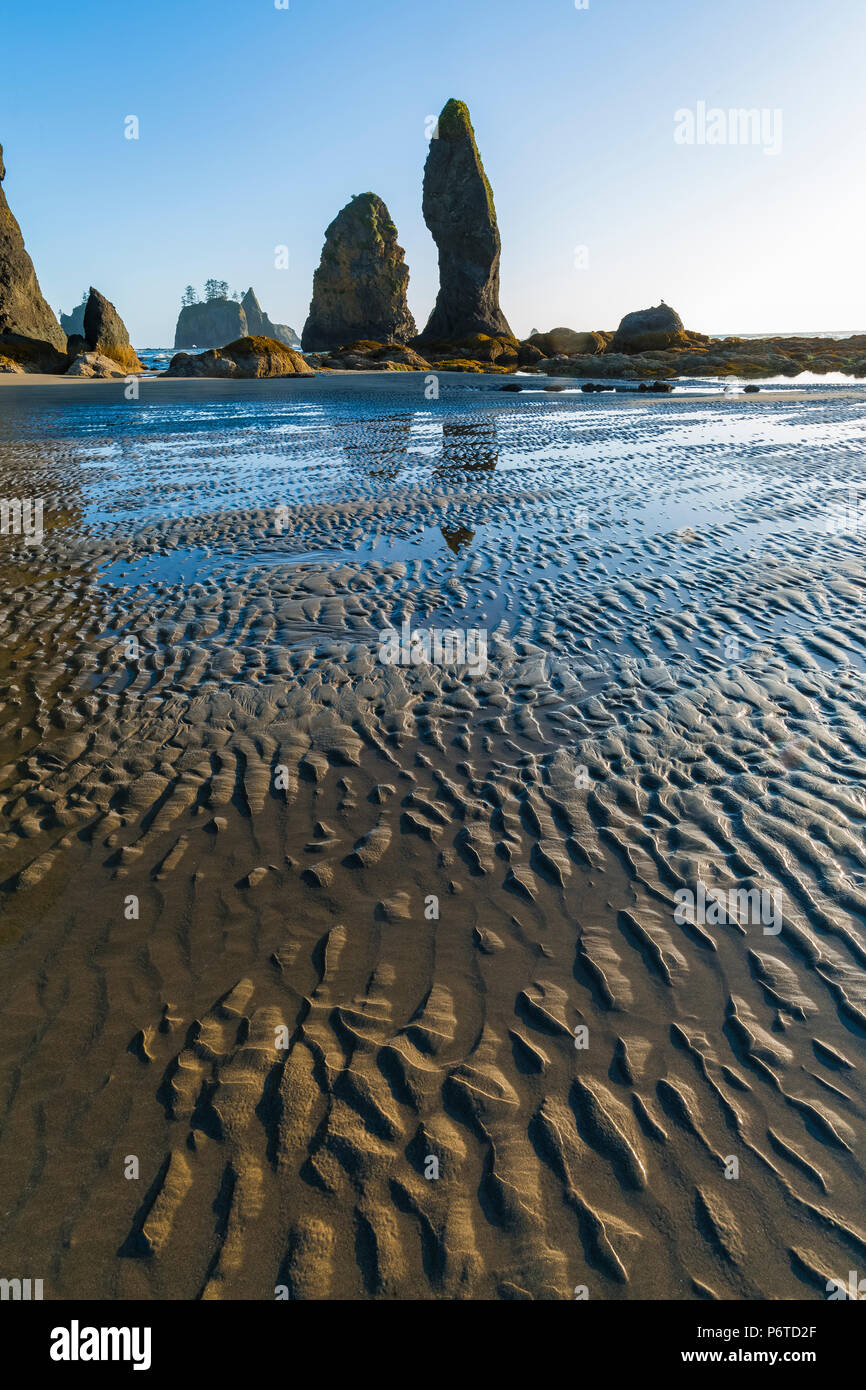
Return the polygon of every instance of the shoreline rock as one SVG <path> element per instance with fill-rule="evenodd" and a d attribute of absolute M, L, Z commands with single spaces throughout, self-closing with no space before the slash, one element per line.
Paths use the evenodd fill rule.
<path fill-rule="evenodd" d="M 822 375 L 835 372 L 859 378 L 866 377 L 866 335 L 847 339 L 774 338 L 770 339 L 711 339 L 702 335 L 686 333 L 686 343 L 673 348 L 626 354 L 609 349 L 601 355 L 578 355 L 544 360 L 525 370 L 560 377 L 667 379 L 687 377 L 727 377 L 753 379 L 776 377 L 794 378 L 804 372 Z"/>
<path fill-rule="evenodd" d="M 274 339 L 263 337 L 245 336 L 218 349 L 210 349 L 199 355 L 177 353 L 162 376 L 176 378 L 207 377 L 240 379 L 251 379 L 269 377 L 314 376 L 315 372 L 299 353 Z"/>
<path fill-rule="evenodd" d="M 612 352 L 629 353 L 639 353 L 685 345 L 688 339 L 684 325 L 676 311 L 662 301 L 658 306 L 624 315 L 615 333 L 611 346 Z"/>
<path fill-rule="evenodd" d="M 550 330 L 546 333 L 533 332 L 527 342 L 538 349 L 543 359 L 563 355 L 567 356 L 579 354 L 590 355 L 604 353 L 611 341 L 613 334 L 598 332 L 578 332 L 569 328 L 559 327 Z"/>
<path fill-rule="evenodd" d="M 77 377 L 107 379 L 124 378 L 127 374 L 126 369 L 120 367 L 116 360 L 101 352 L 85 350 L 77 354 L 65 374 L 68 377 Z"/>

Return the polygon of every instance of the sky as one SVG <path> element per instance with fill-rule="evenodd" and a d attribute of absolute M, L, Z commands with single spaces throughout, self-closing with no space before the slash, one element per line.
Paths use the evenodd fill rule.
<path fill-rule="evenodd" d="M 718 333 L 866 330 L 866 276 L 863 272 L 866 6 L 862 0 L 578 0 L 289 0 L 184 0 L 125 5 L 112 0 L 42 0 L 38 6 L 5 0 L 2 26 L 5 56 L 0 112 L 7 193 L 49 304 L 68 312 L 92 283 L 114 302 L 139 348 L 171 345 L 183 288 L 216 277 L 242 292 L 252 284 L 270 317 L 302 330 L 326 226 L 353 194 L 372 190 L 387 202 L 410 268 L 409 305 L 422 329 L 439 287 L 436 248 L 420 214 L 429 122 L 451 96 L 467 102 L 493 193 L 502 240 L 501 305 L 520 337 L 537 328 L 614 329 L 624 313 L 666 300 L 693 330 Z M 718 117 L 698 127 L 700 103 L 705 110 L 758 109 L 767 124 L 752 143 L 721 142 Z M 288 268 L 276 268 L 275 247 L 288 247 Z M 138 140 L 125 138 L 129 116 L 138 117 Z"/>

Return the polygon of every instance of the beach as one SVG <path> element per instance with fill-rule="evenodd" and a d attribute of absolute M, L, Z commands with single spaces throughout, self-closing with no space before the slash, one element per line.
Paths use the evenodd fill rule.
<path fill-rule="evenodd" d="M 666 395 L 546 393 L 542 377 L 504 394 L 501 378 L 440 373 L 441 396 L 428 401 L 417 373 L 334 373 L 309 379 L 219 382 L 143 378 L 137 402 L 118 383 L 0 376 L 0 494 L 44 501 L 42 543 L 4 534 L 0 851 L 2 855 L 0 1246 L 3 1268 L 45 1270 L 46 1297 L 93 1299 L 820 1299 L 865 1256 L 862 1202 L 866 1041 L 865 518 L 851 491 L 863 488 L 866 390 L 840 385 Z M 459 634 L 463 659 L 437 637 L 438 661 L 412 659 L 411 634 Z M 743 920 L 719 920 L 714 894 L 747 905 Z"/>

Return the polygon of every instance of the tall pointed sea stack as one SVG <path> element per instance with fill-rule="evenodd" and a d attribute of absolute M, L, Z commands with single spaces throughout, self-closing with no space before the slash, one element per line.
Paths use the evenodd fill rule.
<path fill-rule="evenodd" d="M 422 337 L 428 340 L 457 340 L 477 333 L 510 334 L 511 330 L 499 306 L 499 270 L 501 245 L 492 193 L 477 147 L 467 105 L 451 98 L 442 110 L 425 165 L 422 208 L 424 219 L 439 249 L 440 287 L 436 303 Z"/>
<path fill-rule="evenodd" d="M 321 262 L 314 275 L 312 303 L 302 336 L 303 351 L 327 350 L 364 339 L 380 342 L 406 342 L 416 335 L 416 326 L 405 299 L 409 276 L 402 249 L 397 243 L 397 230 L 382 199 L 370 192 L 353 197 L 327 228 Z"/>
<path fill-rule="evenodd" d="M 19 226 L 9 207 L 3 192 L 0 187 L 0 334 L 13 334 L 47 343 L 62 353 L 66 348 L 66 336 L 53 312 L 43 298 L 30 256 L 26 250 Z M 2 146 L 0 146 L 0 184 L 5 176 Z"/>
<path fill-rule="evenodd" d="M 127 330 L 114 305 L 91 286 L 84 314 L 84 334 L 88 348 L 111 359 L 127 371 L 134 372 L 143 370 L 143 366 L 131 345 Z"/>

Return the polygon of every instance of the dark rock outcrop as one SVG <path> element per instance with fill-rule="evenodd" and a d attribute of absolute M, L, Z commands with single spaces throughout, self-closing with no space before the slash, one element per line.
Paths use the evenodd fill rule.
<path fill-rule="evenodd" d="M 638 353 L 673 347 L 687 343 L 684 325 L 678 314 L 669 306 L 663 303 L 646 310 L 629 313 L 622 319 L 616 331 L 610 350 L 619 353 Z"/>
<path fill-rule="evenodd" d="M 511 372 L 526 362 L 529 356 L 537 360 L 537 354 L 526 351 L 525 347 L 511 334 L 492 335 L 477 333 L 458 340 L 416 340 L 416 345 L 422 349 L 425 357 L 437 371 L 471 371 L 492 373 Z"/>
<path fill-rule="evenodd" d="M 327 228 L 320 264 L 315 273 L 309 316 L 301 334 L 304 351 L 323 351 L 359 340 L 403 343 L 416 336 L 416 325 L 407 305 L 406 294 L 409 276 L 402 247 L 397 244 L 397 230 L 382 199 L 370 192 L 353 197 Z"/>
<path fill-rule="evenodd" d="M 246 337 L 249 333 L 246 315 L 241 304 L 231 299 L 216 298 L 182 307 L 177 321 L 174 346 L 176 350 L 190 347 L 211 348 Z"/>
<path fill-rule="evenodd" d="M 439 255 L 440 287 L 436 303 L 420 340 L 460 340 L 474 334 L 511 335 L 511 331 L 499 305 L 499 273 L 501 244 L 492 193 L 480 158 L 466 105 L 451 98 L 444 107 L 431 140 L 425 168 L 422 208 L 424 219 L 436 243 Z"/>
<path fill-rule="evenodd" d="M 267 337 L 245 336 L 216 350 L 212 349 L 198 355 L 179 353 L 173 357 L 164 376 L 179 377 L 256 378 L 295 376 L 314 376 L 315 372 L 304 360 L 302 356 L 282 343 Z"/>
<path fill-rule="evenodd" d="M 60 351 L 50 342 L 13 333 L 1 333 L 0 338 L 0 358 L 26 373 L 58 375 L 65 372 L 69 363 L 69 357 L 65 351 Z"/>
<path fill-rule="evenodd" d="M 324 354 L 311 354 L 312 360 L 326 370 L 398 371 L 431 371 L 430 363 L 409 346 L 397 343 L 383 344 L 367 340 L 362 340 L 355 343 L 348 344 Z"/>
<path fill-rule="evenodd" d="M 43 298 L 31 259 L 26 250 L 20 228 L 9 207 L 1 186 L 0 188 L 0 335 L 15 335 L 47 344 L 59 352 L 65 352 L 66 336 L 51 309 Z M 0 147 L 0 185 L 5 176 L 2 145 Z"/>
<path fill-rule="evenodd" d="M 732 338 L 716 339 L 691 331 L 685 331 L 675 345 L 642 352 L 618 352 L 609 348 L 601 355 L 560 355 L 539 362 L 529 369 L 540 374 L 574 378 L 613 378 L 655 381 L 680 377 L 759 378 L 783 377 L 794 378 L 803 372 L 818 374 L 836 372 L 860 378 L 866 377 L 866 337 L 841 339 L 794 338 L 746 339 Z"/>
<path fill-rule="evenodd" d="M 293 348 L 300 349 L 301 342 L 294 330 L 287 325 L 274 323 L 262 309 L 251 286 L 241 300 L 241 305 L 246 317 L 247 331 L 250 336 L 270 337 Z"/>
<path fill-rule="evenodd" d="M 143 366 L 131 345 L 126 327 L 113 304 L 99 292 L 91 286 L 84 314 L 84 335 L 89 351 L 109 358 L 126 371 L 135 372 L 144 370 Z"/>

